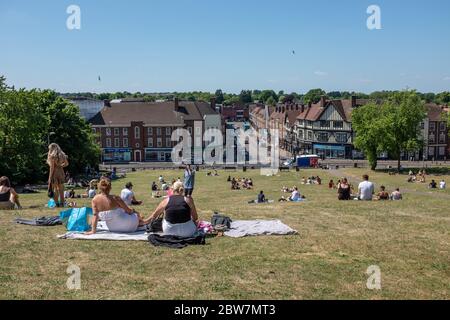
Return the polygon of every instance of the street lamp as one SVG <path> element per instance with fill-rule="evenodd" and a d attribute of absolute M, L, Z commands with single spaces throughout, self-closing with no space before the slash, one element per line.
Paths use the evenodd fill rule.
<path fill-rule="evenodd" d="M 48 145 L 50 145 L 50 137 L 56 134 L 55 132 L 51 132 L 49 133 L 48 134 Z"/>

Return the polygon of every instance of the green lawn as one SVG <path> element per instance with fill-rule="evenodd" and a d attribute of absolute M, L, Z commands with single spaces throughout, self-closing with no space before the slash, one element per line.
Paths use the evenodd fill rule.
<path fill-rule="evenodd" d="M 270 199 L 279 199 L 282 185 L 299 185 L 301 177 L 320 174 L 325 184 L 332 178 L 345 175 L 355 184 L 364 172 L 361 168 L 341 171 L 325 171 L 285 172 L 273 177 L 261 176 L 258 170 L 247 172 L 220 172 L 220 177 L 206 177 L 204 172 L 198 172 L 194 197 L 201 219 L 210 220 L 213 211 L 221 211 L 235 219 L 279 219 L 299 231 L 299 236 L 275 236 L 234 239 L 225 237 L 208 239 L 206 246 L 194 246 L 179 250 L 152 247 L 147 242 L 119 242 L 58 240 L 55 235 L 66 232 L 63 226 L 47 228 L 20 226 L 13 223 L 14 216 L 29 217 L 56 215 L 58 211 L 44 208 L 46 192 L 35 195 L 21 195 L 23 206 L 42 205 L 42 209 L 27 209 L 20 211 L 0 211 L 0 298 L 5 299 L 331 299 L 450 299 L 450 194 L 449 190 L 430 192 L 424 184 L 406 184 L 406 176 L 392 176 L 373 172 L 371 179 L 379 186 L 384 183 L 389 191 L 398 186 L 404 191 L 404 200 L 399 202 L 338 202 L 335 190 L 328 190 L 327 186 L 300 186 L 301 193 L 307 195 L 308 201 L 300 204 L 278 203 L 263 205 L 248 205 L 247 201 L 255 198 L 258 191 L 263 190 Z M 127 179 L 113 183 L 113 192 L 118 193 L 126 181 L 132 181 L 138 198 L 146 203 L 137 209 L 146 216 L 156 207 L 158 200 L 150 198 L 150 184 L 162 173 L 167 180 L 181 176 L 181 171 L 146 171 L 129 174 Z M 228 175 L 252 177 L 256 186 L 255 191 L 231 191 L 226 180 Z M 382 275 L 382 290 L 376 291 L 366 289 L 366 269 L 372 265 L 379 265 Z M 71 263 L 81 267 L 81 290 L 75 291 L 66 288 L 67 268 Z M 89 205 L 84 199 L 77 205 Z"/>

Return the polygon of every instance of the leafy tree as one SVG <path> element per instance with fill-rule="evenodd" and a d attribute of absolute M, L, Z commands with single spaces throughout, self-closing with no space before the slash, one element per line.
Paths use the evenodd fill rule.
<path fill-rule="evenodd" d="M 265 90 L 261 92 L 260 98 L 262 102 L 268 104 L 267 102 L 270 97 L 274 98 L 273 99 L 273 100 L 278 101 L 278 95 L 272 90 Z"/>
<path fill-rule="evenodd" d="M 239 96 L 239 101 L 245 104 L 250 103 L 253 101 L 252 98 L 252 92 L 249 90 L 242 90 Z"/>
<path fill-rule="evenodd" d="M 269 106 L 274 106 L 276 105 L 276 101 L 273 96 L 271 96 L 267 99 L 266 104 Z"/>
<path fill-rule="evenodd" d="M 319 102 L 322 96 L 326 96 L 326 92 L 324 90 L 320 89 L 312 89 L 305 94 L 304 98 L 304 102 L 307 103 L 315 103 Z"/>
<path fill-rule="evenodd" d="M 223 103 L 225 99 L 224 100 L 224 95 L 221 89 L 217 89 L 219 90 L 216 90 L 215 95 L 216 103 L 221 104 Z"/>
<path fill-rule="evenodd" d="M 438 104 L 449 105 L 450 103 L 450 92 L 446 91 L 446 92 L 439 93 L 436 97 L 436 101 Z"/>
<path fill-rule="evenodd" d="M 370 103 L 354 110 L 352 114 L 352 125 L 355 135 L 354 146 L 365 154 L 372 170 L 375 170 L 377 166 L 378 153 L 384 150 L 380 150 L 381 138 L 383 135 L 383 124 L 380 118 L 380 107 L 374 103 Z"/>
<path fill-rule="evenodd" d="M 382 119 L 384 129 L 384 133 L 381 143 L 381 147 L 385 150 L 398 161 L 398 171 L 401 167 L 401 155 L 402 151 L 414 151 L 418 149 L 422 146 L 423 142 L 419 139 L 420 135 L 420 124 L 426 116 L 424 104 L 421 100 L 419 95 L 414 91 L 404 91 L 393 94 L 388 101 L 383 104 Z"/>

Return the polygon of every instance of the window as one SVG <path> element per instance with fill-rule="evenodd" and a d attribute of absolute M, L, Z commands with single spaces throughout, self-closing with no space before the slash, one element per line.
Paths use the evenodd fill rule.
<path fill-rule="evenodd" d="M 328 142 L 329 135 L 327 134 L 329 133 L 323 132 L 319 132 L 317 136 L 318 140 L 318 141 L 323 142 Z"/>
<path fill-rule="evenodd" d="M 128 128 L 123 128 L 122 132 L 123 134 L 123 136 L 128 136 Z"/>
<path fill-rule="evenodd" d="M 338 129 L 342 129 L 344 125 L 343 126 L 343 121 L 334 121 L 333 126 L 333 127 Z"/>
<path fill-rule="evenodd" d="M 140 131 L 139 127 L 135 127 L 135 139 L 140 139 Z"/>
<path fill-rule="evenodd" d="M 436 127 L 436 126 L 435 122 L 430 122 L 429 126 L 429 130 L 431 131 L 435 131 Z"/>
<path fill-rule="evenodd" d="M 195 129 L 196 134 L 199 135 L 201 134 L 201 127 L 198 127 L 198 125 Z"/>
<path fill-rule="evenodd" d="M 312 127 L 313 126 L 313 122 L 311 121 L 307 121 L 307 126 Z"/>
<path fill-rule="evenodd" d="M 346 143 L 347 141 L 347 134 L 343 133 L 337 133 L 336 136 L 336 142 L 342 143 Z"/>
<path fill-rule="evenodd" d="M 106 128 L 106 134 L 107 136 L 111 136 L 111 128 Z"/>
<path fill-rule="evenodd" d="M 191 136 L 192 134 L 192 127 L 188 127 L 188 131 Z"/>
<path fill-rule="evenodd" d="M 421 126 L 420 124 L 422 130 L 426 129 L 425 128 L 425 123 L 423 122 L 421 122 Z"/>
<path fill-rule="evenodd" d="M 171 134 L 171 128 L 170 127 L 166 127 L 166 128 L 165 132 L 166 136 L 170 136 Z"/>
<path fill-rule="evenodd" d="M 166 138 L 166 147 L 171 147 L 171 138 Z"/>
<path fill-rule="evenodd" d="M 298 135 L 299 139 L 303 139 L 304 137 L 304 131 L 303 130 L 299 130 Z"/>
<path fill-rule="evenodd" d="M 330 121 L 326 121 L 322 120 L 320 122 L 320 127 L 325 128 L 329 128 L 330 126 Z"/>
<path fill-rule="evenodd" d="M 428 150 L 428 155 L 432 157 L 434 157 L 435 152 L 435 148 L 433 147 L 429 147 Z"/>
<path fill-rule="evenodd" d="M 153 148 L 153 140 L 154 142 L 153 138 L 148 138 L 148 142 L 147 140 L 148 144 L 149 149 L 150 148 Z"/>
<path fill-rule="evenodd" d="M 153 128 L 149 127 L 148 129 L 147 127 L 147 133 L 149 136 L 153 135 Z"/>
<path fill-rule="evenodd" d="M 440 125 L 440 131 L 445 131 L 446 129 L 446 123 L 445 122 L 441 122 Z"/>
<path fill-rule="evenodd" d="M 312 131 L 308 131 L 307 134 L 307 138 L 308 140 L 312 140 L 313 139 L 313 135 Z"/>
<path fill-rule="evenodd" d="M 436 139 L 435 138 L 435 134 L 433 133 L 429 135 L 429 143 L 435 143 Z"/>
<path fill-rule="evenodd" d="M 157 138 L 157 147 L 160 148 L 162 147 L 162 139 L 161 138 Z"/>
<path fill-rule="evenodd" d="M 140 148 L 140 143 L 136 143 L 135 146 L 136 148 Z"/>
<path fill-rule="evenodd" d="M 120 146 L 120 139 L 119 138 L 115 138 L 114 141 L 114 146 L 115 148 L 119 148 Z"/>
<path fill-rule="evenodd" d="M 439 143 L 442 144 L 446 143 L 446 135 L 445 133 L 441 133 L 439 136 Z"/>
<path fill-rule="evenodd" d="M 114 128 L 114 136 L 119 136 L 120 135 L 120 131 L 119 128 Z"/>
<path fill-rule="evenodd" d="M 201 138 L 200 137 L 196 137 L 195 140 L 195 146 L 202 146 Z"/>
<path fill-rule="evenodd" d="M 129 141 L 128 143 L 128 138 L 123 138 L 123 147 L 128 148 L 129 144 L 128 145 Z"/>
<path fill-rule="evenodd" d="M 111 138 L 107 138 L 106 141 L 106 146 L 107 148 L 111 148 Z"/>
<path fill-rule="evenodd" d="M 157 136 L 161 136 L 161 128 L 157 128 Z"/>
<path fill-rule="evenodd" d="M 439 147 L 439 156 L 445 156 L 446 148 L 444 147 Z"/>

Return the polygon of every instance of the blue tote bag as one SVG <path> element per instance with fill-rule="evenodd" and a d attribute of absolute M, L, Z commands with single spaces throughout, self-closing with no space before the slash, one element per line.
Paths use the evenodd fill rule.
<path fill-rule="evenodd" d="M 91 230 L 91 224 L 93 213 L 91 208 L 84 207 L 82 208 L 74 208 L 64 211 L 60 213 L 60 218 L 66 225 L 67 231 L 85 232 Z"/>

